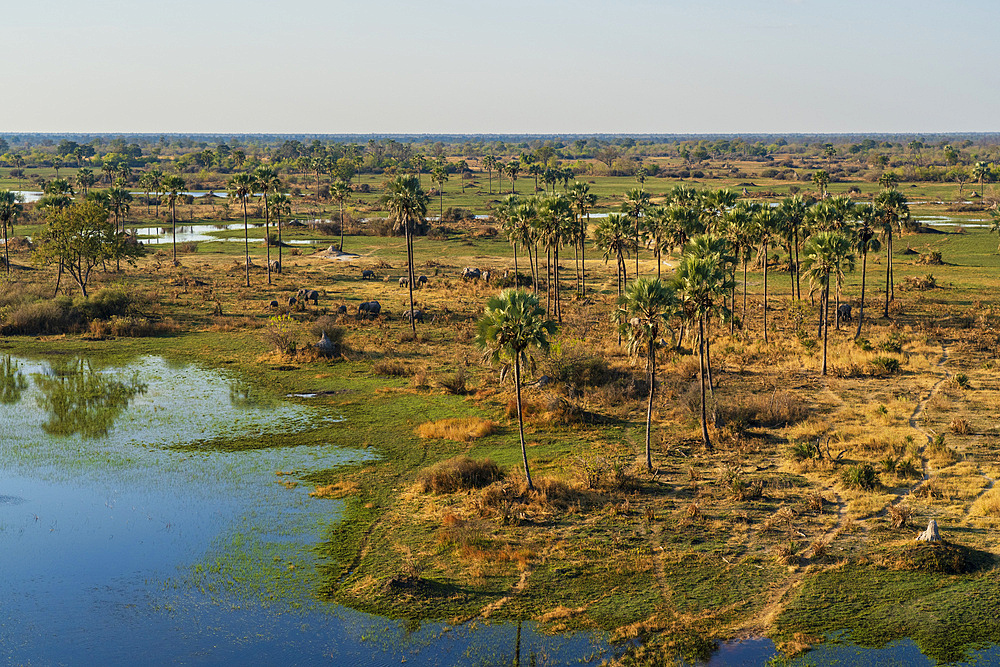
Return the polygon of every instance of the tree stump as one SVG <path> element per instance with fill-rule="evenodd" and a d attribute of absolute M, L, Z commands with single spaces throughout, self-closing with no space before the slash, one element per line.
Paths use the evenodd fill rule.
<path fill-rule="evenodd" d="M 936 520 L 930 519 L 926 530 L 916 538 L 918 541 L 937 542 L 941 540 Z"/>

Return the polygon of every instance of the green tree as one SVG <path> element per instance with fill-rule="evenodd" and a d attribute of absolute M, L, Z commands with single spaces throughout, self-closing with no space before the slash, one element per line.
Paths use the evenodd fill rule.
<path fill-rule="evenodd" d="M 271 241 L 269 230 L 270 217 L 269 198 L 269 192 L 276 192 L 282 187 L 282 183 L 277 173 L 272 167 L 266 166 L 258 166 L 253 173 L 253 177 L 256 183 L 256 189 L 260 192 L 265 214 L 265 237 L 267 272 L 267 279 L 269 286 L 272 282 L 270 253 Z"/>
<path fill-rule="evenodd" d="M 187 187 L 184 179 L 176 175 L 167 175 L 162 178 L 160 186 L 164 189 L 164 198 L 166 199 L 171 211 L 172 246 L 173 256 L 172 260 L 175 265 L 177 261 L 176 250 L 176 202 L 180 194 Z"/>
<path fill-rule="evenodd" d="M 886 293 L 884 307 L 884 317 L 889 318 L 889 304 L 894 298 L 893 253 L 893 232 L 901 229 L 902 225 L 910 219 L 910 212 L 904 196 L 897 190 L 885 190 L 876 196 L 874 204 L 879 214 L 879 218 L 882 234 L 886 241 Z"/>
<path fill-rule="evenodd" d="M 848 237 L 837 231 L 820 231 L 810 237 L 805 246 L 803 267 L 813 284 L 818 284 L 821 289 L 821 316 L 823 335 L 823 351 L 821 375 L 825 376 L 827 372 L 827 351 L 829 324 L 829 286 L 831 273 L 841 278 L 845 270 L 854 270 L 854 257 Z"/>
<path fill-rule="evenodd" d="M 438 165 L 433 168 L 431 172 L 431 180 L 437 184 L 439 196 L 440 208 L 439 219 L 443 221 L 443 199 L 444 191 L 443 186 L 449 179 L 448 173 L 443 165 Z"/>
<path fill-rule="evenodd" d="M 340 212 L 340 222 L 341 234 L 340 251 L 344 251 L 345 228 L 344 209 L 345 203 L 349 200 L 352 193 L 350 185 L 347 181 L 339 178 L 332 183 L 330 188 L 331 198 L 338 204 Z M 417 175 L 419 185 L 419 172 Z"/>
<path fill-rule="evenodd" d="M 645 442 L 646 465 L 648 470 L 652 472 L 651 444 L 651 425 L 656 376 L 656 354 L 662 329 L 667 327 L 669 319 L 675 314 L 677 302 L 673 287 L 666 285 L 657 278 L 637 278 L 618 300 L 618 307 L 613 313 L 613 317 L 628 345 L 629 352 L 634 356 L 645 356 L 647 367 L 648 393 Z"/>
<path fill-rule="evenodd" d="M 634 235 L 634 243 L 636 258 L 636 278 L 639 274 L 639 245 L 641 233 L 642 217 L 650 205 L 650 195 L 639 188 L 635 188 L 627 192 L 625 196 L 625 200 L 622 205 L 622 212 L 627 214 L 631 219 L 633 223 Z"/>
<path fill-rule="evenodd" d="M 854 208 L 858 224 L 854 229 L 854 235 L 853 239 L 855 251 L 862 255 L 862 282 L 856 330 L 854 338 L 857 339 L 860 335 L 864 318 L 866 283 L 866 275 L 867 253 L 872 252 L 878 252 L 882 247 L 877 237 L 878 211 L 874 205 L 868 204 L 860 204 Z"/>
<path fill-rule="evenodd" d="M 605 264 L 614 256 L 616 260 L 617 291 L 619 298 L 627 281 L 626 267 L 624 259 L 633 247 L 633 243 L 629 236 L 629 222 L 627 216 L 619 213 L 612 213 L 598 222 L 595 231 L 595 244 L 603 253 Z"/>
<path fill-rule="evenodd" d="M 804 223 L 808 216 L 809 204 L 804 198 L 797 194 L 782 200 L 780 207 L 787 232 L 791 235 L 790 243 L 795 259 L 790 258 L 794 287 L 793 299 L 801 299 L 800 266 L 799 252 L 800 242 L 800 232 Z"/>
<path fill-rule="evenodd" d="M 124 259 L 131 264 L 135 264 L 134 258 L 142 255 L 142 247 L 128 241 L 124 233 L 119 231 L 109 217 L 107 211 L 96 203 L 87 201 L 73 204 L 65 209 L 54 209 L 49 212 L 46 228 L 38 235 L 33 260 L 42 264 L 57 263 L 68 272 L 80 289 L 83 296 L 87 298 L 87 287 L 94 267 L 109 260 L 116 261 Z"/>
<path fill-rule="evenodd" d="M 586 297 L 586 261 L 585 248 L 590 219 L 590 211 L 596 204 L 598 199 L 596 193 L 591 193 L 589 184 L 577 181 L 570 187 L 568 195 L 572 204 L 580 230 L 578 236 L 579 242 L 580 264 L 579 291 L 581 297 Z"/>
<path fill-rule="evenodd" d="M 711 450 L 712 446 L 708 430 L 706 382 L 711 373 L 709 341 L 706 335 L 708 320 L 714 313 L 725 319 L 731 315 L 725 304 L 725 295 L 730 286 L 729 279 L 718 257 L 710 255 L 704 256 L 684 253 L 681 258 L 674 279 L 674 285 L 682 315 L 688 323 L 697 323 L 699 330 L 699 351 L 702 437 L 705 448 Z"/>
<path fill-rule="evenodd" d="M 971 175 L 973 179 L 979 181 L 980 185 L 980 196 L 981 200 L 985 200 L 985 183 L 987 179 L 992 177 L 992 167 L 990 163 L 983 161 L 979 161 L 974 164 L 971 171 Z"/>
<path fill-rule="evenodd" d="M 9 244 L 9 240 L 8 231 L 13 229 L 13 224 L 21 214 L 23 210 L 23 196 L 20 192 L 16 192 L 8 190 L 0 190 L 0 225 L 3 229 L 4 247 L 4 262 L 7 274 L 10 275 Z"/>
<path fill-rule="evenodd" d="M 96 182 L 92 169 L 82 167 L 77 170 L 76 181 L 77 187 L 85 198 L 90 189 Z"/>
<path fill-rule="evenodd" d="M 401 175 L 396 177 L 387 184 L 385 194 L 382 198 L 382 202 L 398 224 L 402 225 L 405 235 L 408 266 L 408 282 L 411 329 L 415 335 L 415 326 L 413 290 L 414 286 L 413 247 L 413 224 L 415 220 L 423 220 L 426 216 L 429 198 L 420 186 L 419 177 L 412 175 Z"/>
<path fill-rule="evenodd" d="M 475 344 L 483 353 L 484 362 L 503 364 L 502 379 L 513 366 L 520 443 L 523 463 L 528 488 L 533 489 L 524 436 L 521 384 L 522 364 L 533 365 L 533 358 L 529 352 L 533 348 L 547 353 L 549 347 L 549 337 L 554 336 L 557 330 L 556 324 L 547 318 L 536 297 L 521 290 L 507 289 L 487 301 L 483 316 L 478 322 Z"/>
<path fill-rule="evenodd" d="M 820 189 L 820 199 L 824 199 L 826 196 L 826 189 L 830 181 L 830 176 L 825 170 L 819 170 L 813 174 L 812 179 L 813 183 Z"/>
<path fill-rule="evenodd" d="M 767 325 L 768 303 L 768 257 L 769 245 L 774 236 L 781 227 L 782 219 L 780 211 L 772 207 L 762 207 L 754 214 L 753 219 L 756 226 L 755 236 L 760 248 L 760 254 L 763 264 L 763 330 L 765 343 L 769 342 Z"/>
<path fill-rule="evenodd" d="M 252 197 L 257 187 L 256 181 L 251 173 L 241 172 L 231 176 L 228 182 L 228 191 L 230 199 L 235 200 L 240 202 L 242 206 L 245 232 L 245 257 L 246 287 L 250 287 L 250 263 L 248 233 L 248 216 L 247 207 L 250 197 Z"/>
<path fill-rule="evenodd" d="M 282 251 L 282 215 L 291 215 L 291 199 L 288 195 L 278 192 L 276 192 L 269 197 L 269 206 L 275 217 L 277 222 L 278 236 L 278 264 L 277 269 L 279 274 L 283 272 Z"/>

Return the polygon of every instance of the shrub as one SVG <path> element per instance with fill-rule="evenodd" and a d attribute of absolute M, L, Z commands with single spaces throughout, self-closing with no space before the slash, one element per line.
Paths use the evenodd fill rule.
<path fill-rule="evenodd" d="M 464 367 L 461 367 L 452 375 L 443 376 L 439 381 L 439 385 L 446 390 L 447 393 L 455 395 L 464 395 L 467 391 L 467 375 Z"/>
<path fill-rule="evenodd" d="M 451 418 L 425 423 L 417 427 L 415 431 L 421 438 L 431 438 L 448 439 L 462 442 L 466 442 L 490 435 L 497 431 L 497 424 L 491 420 L 486 420 L 476 417 L 467 417 L 463 418 Z"/>
<path fill-rule="evenodd" d="M 747 426 L 770 427 L 780 427 L 799 422 L 808 416 L 807 406 L 794 394 L 779 391 L 771 394 L 754 394 L 734 403 L 723 403 L 718 406 L 718 411 L 724 422 Z"/>
<path fill-rule="evenodd" d="M 397 360 L 391 359 L 382 359 L 373 364 L 372 370 L 374 374 L 378 376 L 399 377 L 411 377 L 411 372 L 408 366 Z"/>
<path fill-rule="evenodd" d="M 868 369 L 870 374 L 874 376 L 884 376 L 894 374 L 900 372 L 900 363 L 898 359 L 891 357 L 879 356 L 872 359 L 868 362 Z"/>
<path fill-rule="evenodd" d="M 952 432 L 957 435 L 967 435 L 972 431 L 969 423 L 965 418 L 955 417 L 952 421 L 950 427 Z"/>
<path fill-rule="evenodd" d="M 492 460 L 488 459 L 477 461 L 465 456 L 459 456 L 438 463 L 424 470 L 418 475 L 417 482 L 422 492 L 447 493 L 453 493 L 457 491 L 485 487 L 504 478 L 505 474 Z"/>
<path fill-rule="evenodd" d="M 954 377 L 954 382 L 959 388 L 966 389 L 970 388 L 970 382 L 968 377 L 965 373 L 959 372 Z"/>
<path fill-rule="evenodd" d="M 881 486 L 878 474 L 872 464 L 868 463 L 863 463 L 850 466 L 843 471 L 842 478 L 844 485 L 850 488 L 855 488 L 868 491 L 875 490 Z"/>

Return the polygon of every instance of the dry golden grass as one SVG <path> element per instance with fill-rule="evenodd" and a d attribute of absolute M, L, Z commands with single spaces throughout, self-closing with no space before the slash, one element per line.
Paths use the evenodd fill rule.
<path fill-rule="evenodd" d="M 496 433 L 498 429 L 496 422 L 475 417 L 467 417 L 463 418 L 450 418 L 422 424 L 414 430 L 422 438 L 448 439 L 460 442 L 469 442 Z"/>
<path fill-rule="evenodd" d="M 341 480 L 329 485 L 317 486 L 314 491 L 309 493 L 309 497 L 324 498 L 343 498 L 355 494 L 358 490 L 358 484 L 352 480 Z"/>

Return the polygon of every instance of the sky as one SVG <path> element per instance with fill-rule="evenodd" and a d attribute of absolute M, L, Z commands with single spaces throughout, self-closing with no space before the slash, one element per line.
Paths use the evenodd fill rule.
<path fill-rule="evenodd" d="M 36 0 L 5 7 L 0 33 L 8 82 L 0 101 L 0 135 L 28 132 L 270 133 L 554 133 L 769 133 L 1000 132 L 1000 71 L 994 56 L 1000 4 L 992 0 L 825 0 L 532 0 L 483 1 L 477 0 L 90 0 Z"/>

